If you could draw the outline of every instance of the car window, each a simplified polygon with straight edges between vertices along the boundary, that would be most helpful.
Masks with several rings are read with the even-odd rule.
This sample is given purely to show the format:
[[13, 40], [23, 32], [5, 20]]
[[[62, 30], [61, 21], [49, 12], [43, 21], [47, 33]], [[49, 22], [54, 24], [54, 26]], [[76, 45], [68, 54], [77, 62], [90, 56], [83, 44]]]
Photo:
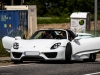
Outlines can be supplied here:
[[69, 36], [70, 34], [70, 38], [75, 39], [73, 38], [77, 37], [77, 34], [70, 30], [67, 30], [68, 34]]
[[39, 30], [41, 31], [36, 31], [31, 37], [30, 39], [66, 39], [66, 32], [61, 30]]
[[40, 32], [38, 32], [37, 35], [34, 36], [34, 39], [41, 39], [42, 31]]

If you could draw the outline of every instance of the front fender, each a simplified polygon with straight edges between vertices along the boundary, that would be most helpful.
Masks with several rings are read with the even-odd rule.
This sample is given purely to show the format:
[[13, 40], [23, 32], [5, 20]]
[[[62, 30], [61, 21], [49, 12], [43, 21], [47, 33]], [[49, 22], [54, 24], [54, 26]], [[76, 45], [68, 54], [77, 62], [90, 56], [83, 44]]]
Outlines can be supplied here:
[[61, 42], [61, 46], [66, 47], [67, 43], [71, 42], [68, 40], [62, 40]]

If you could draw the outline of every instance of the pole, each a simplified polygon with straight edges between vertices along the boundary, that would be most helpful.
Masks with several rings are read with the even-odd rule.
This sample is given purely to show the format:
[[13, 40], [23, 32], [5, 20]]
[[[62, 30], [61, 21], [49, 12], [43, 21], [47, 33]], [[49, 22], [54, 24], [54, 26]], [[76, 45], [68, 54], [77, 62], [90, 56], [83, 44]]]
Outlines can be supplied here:
[[95, 15], [94, 20], [95, 18], [94, 23], [94, 36], [96, 37], [97, 36], [96, 32], [97, 28], [97, 0], [95, 0], [94, 5], [95, 5], [95, 9], [94, 10], [95, 14], [94, 17]]
[[23, 5], [24, 4], [24, 0], [21, 0], [21, 5]]
[[14, 5], [14, 0], [11, 0], [11, 5]]

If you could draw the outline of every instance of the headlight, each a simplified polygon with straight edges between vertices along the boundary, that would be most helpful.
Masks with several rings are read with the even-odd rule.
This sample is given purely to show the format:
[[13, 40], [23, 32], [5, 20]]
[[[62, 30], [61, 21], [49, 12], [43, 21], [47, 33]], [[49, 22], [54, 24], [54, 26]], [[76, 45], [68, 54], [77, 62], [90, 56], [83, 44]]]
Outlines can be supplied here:
[[62, 43], [55, 43], [51, 48], [51, 49], [55, 49], [59, 47], [61, 44]]
[[14, 50], [15, 49], [18, 49], [19, 47], [19, 43], [16, 43], [16, 41], [13, 45]]

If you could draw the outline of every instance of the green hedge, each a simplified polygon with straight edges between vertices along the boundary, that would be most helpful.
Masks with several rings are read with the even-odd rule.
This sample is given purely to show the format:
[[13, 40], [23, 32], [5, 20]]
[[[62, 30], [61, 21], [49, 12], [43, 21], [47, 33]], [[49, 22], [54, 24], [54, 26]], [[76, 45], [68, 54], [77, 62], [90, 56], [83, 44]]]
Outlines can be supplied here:
[[[66, 23], [70, 22], [70, 18], [64, 17], [38, 17], [37, 20], [37, 24], [47, 24], [60, 23]], [[91, 14], [91, 21], [94, 21], [94, 14]], [[98, 14], [97, 19], [100, 20], [100, 16]]]
[[0, 57], [3, 57], [10, 56], [10, 55], [3, 47], [1, 39], [0, 40]]
[[66, 23], [70, 22], [70, 19], [68, 19], [64, 17], [60, 17], [58, 18], [46, 18], [48, 19], [42, 18], [43, 19], [38, 18], [37, 20], [37, 24], [47, 24], [60, 23]]

